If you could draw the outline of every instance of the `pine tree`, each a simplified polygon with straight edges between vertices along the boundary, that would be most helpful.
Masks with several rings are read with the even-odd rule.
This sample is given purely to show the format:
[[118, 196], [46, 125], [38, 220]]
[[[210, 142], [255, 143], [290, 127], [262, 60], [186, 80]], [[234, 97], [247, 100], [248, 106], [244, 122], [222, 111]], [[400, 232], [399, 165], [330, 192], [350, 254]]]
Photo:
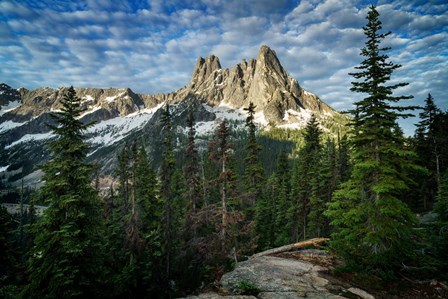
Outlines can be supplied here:
[[319, 153], [321, 148], [320, 141], [321, 132], [314, 114], [306, 125], [304, 139], [304, 146], [299, 150], [299, 154], [293, 169], [291, 185], [291, 196], [293, 204], [289, 209], [290, 221], [289, 225], [290, 233], [290, 242], [297, 242], [300, 238], [305, 239], [307, 238], [308, 218], [308, 214], [310, 210], [310, 199], [312, 195], [312, 185], [310, 180], [316, 176], [319, 165]]
[[203, 199], [202, 198], [201, 181], [199, 163], [199, 156], [197, 147], [195, 141], [196, 132], [194, 127], [195, 123], [193, 107], [194, 106], [190, 105], [189, 112], [187, 120], [188, 132], [187, 147], [185, 157], [186, 162], [184, 168], [184, 175], [186, 179], [186, 183], [187, 191], [185, 195], [188, 205], [188, 209], [186, 225], [187, 231], [191, 231], [190, 235], [194, 238], [197, 236], [198, 212], [201, 207]]
[[259, 237], [259, 242], [258, 247], [261, 251], [273, 247], [275, 243], [276, 231], [275, 222], [277, 214], [276, 208], [278, 205], [277, 201], [278, 199], [279, 188], [278, 184], [279, 180], [275, 173], [269, 177], [266, 183], [263, 194], [256, 202], [256, 215], [255, 219], [256, 223], [256, 231]]
[[392, 268], [398, 265], [412, 253], [412, 226], [414, 222], [414, 216], [410, 210], [399, 198], [400, 194], [407, 189], [404, 170], [415, 166], [409, 164], [412, 153], [404, 149], [402, 137], [396, 133], [397, 118], [410, 116], [404, 112], [411, 108], [395, 104], [401, 100], [408, 99], [412, 96], [394, 96], [392, 91], [408, 84], [404, 83], [387, 84], [391, 79], [392, 72], [401, 66], [388, 61], [388, 56], [382, 53], [390, 48], [380, 48], [380, 43], [389, 34], [378, 33], [382, 29], [378, 11], [371, 5], [367, 17], [368, 23], [363, 29], [367, 39], [365, 46], [360, 52], [365, 58], [356, 69], [361, 71], [350, 74], [359, 81], [352, 82], [352, 92], [367, 93], [367, 97], [355, 103], [353, 126], [354, 133], [352, 138], [354, 167], [350, 178], [335, 194], [326, 213], [335, 229], [331, 244], [350, 264], [368, 268]]
[[61, 102], [62, 106], [61, 112], [53, 113], [52, 117], [59, 126], [49, 126], [57, 138], [50, 143], [52, 159], [42, 166], [44, 173], [43, 179], [45, 182], [39, 191], [40, 196], [49, 207], [34, 228], [35, 235], [35, 242], [28, 269], [30, 283], [26, 291], [26, 297], [47, 298], [82, 298], [98, 296], [98, 287], [101, 277], [101, 264], [102, 252], [101, 239], [102, 229], [100, 201], [91, 183], [92, 179], [92, 167], [86, 160], [88, 149], [83, 132], [89, 127], [77, 118], [83, 111], [80, 106], [80, 99], [76, 97], [75, 89], [71, 86]]
[[416, 151], [418, 155], [419, 165], [427, 168], [429, 172], [429, 177], [420, 179], [423, 181], [423, 191], [420, 195], [423, 199], [423, 209], [427, 211], [428, 204], [432, 204], [438, 191], [440, 184], [440, 151], [436, 136], [437, 124], [436, 119], [441, 112], [437, 107], [431, 94], [429, 94], [425, 101], [425, 105], [422, 112], [419, 114], [420, 118], [419, 124], [418, 122], [415, 136], [416, 142]]
[[16, 267], [17, 261], [14, 252], [18, 249], [14, 241], [14, 232], [13, 217], [8, 212], [4, 206], [0, 206], [0, 283], [0, 297], [5, 298], [12, 298], [14, 297], [10, 292], [7, 287], [8, 285], [17, 283], [16, 279], [17, 271]]
[[339, 184], [345, 182], [349, 179], [351, 171], [350, 158], [350, 150], [347, 135], [344, 135], [341, 139], [339, 135], [338, 136], [337, 161], [338, 183]]
[[434, 210], [437, 216], [435, 224], [433, 226], [433, 238], [432, 245], [434, 252], [435, 256], [438, 260], [437, 265], [439, 269], [439, 273], [446, 278], [448, 269], [448, 262], [446, 258], [446, 254], [448, 249], [448, 170], [442, 177], [439, 191], [436, 198], [436, 202], [434, 206]]
[[338, 185], [339, 176], [337, 166], [336, 145], [332, 140], [328, 139], [322, 148], [322, 152], [319, 156], [319, 167], [315, 170], [314, 174], [310, 179], [311, 188], [310, 205], [310, 211], [308, 217], [308, 229], [310, 236], [317, 237], [328, 236], [329, 232], [329, 223], [328, 218], [324, 216], [324, 212], [326, 209], [326, 205], [331, 199], [333, 193]]
[[216, 203], [214, 210], [210, 213], [216, 215], [214, 222], [216, 232], [218, 237], [216, 241], [214, 256], [221, 261], [226, 260], [232, 252], [234, 257], [243, 252], [247, 254], [255, 247], [256, 240], [251, 234], [253, 225], [252, 221], [246, 221], [243, 213], [237, 209], [241, 206], [241, 202], [237, 202], [238, 192], [236, 183], [237, 181], [233, 156], [233, 149], [230, 140], [230, 130], [225, 119], [223, 120], [217, 128], [215, 132], [215, 136], [213, 141], [209, 143], [209, 159], [214, 161], [217, 168], [219, 170], [218, 177], [212, 180], [212, 184], [219, 188], [220, 201]]
[[248, 136], [247, 140], [246, 149], [247, 153], [244, 159], [245, 167], [245, 175], [247, 198], [248, 204], [252, 206], [254, 205], [257, 199], [261, 197], [264, 175], [262, 166], [258, 155], [261, 149], [261, 147], [257, 141], [256, 136], [256, 126], [254, 122], [254, 118], [255, 110], [256, 106], [250, 101], [248, 108], [244, 108], [245, 111], [247, 111], [246, 126], [248, 130]]
[[230, 166], [230, 164], [232, 157], [232, 149], [228, 140], [230, 135], [226, 120], [223, 120], [220, 124], [215, 133], [215, 158], [219, 164], [220, 171], [218, 180], [219, 184], [221, 204], [221, 219], [219, 237], [221, 244], [221, 251], [224, 252], [228, 250], [228, 246], [229, 240], [228, 240], [229, 214], [228, 208], [229, 200], [229, 195], [232, 191], [232, 185], [234, 182], [234, 174]]
[[172, 187], [173, 185], [173, 179], [176, 169], [176, 159], [174, 155], [173, 138], [172, 117], [169, 104], [167, 104], [160, 120], [162, 127], [162, 158], [160, 170], [160, 192], [163, 202], [162, 229], [163, 233], [162, 238], [162, 249], [164, 258], [165, 272], [166, 277], [168, 280], [172, 279], [173, 263], [176, 252], [176, 247], [175, 243], [179, 228], [176, 224], [175, 213], [175, 200]]
[[274, 243], [277, 247], [289, 243], [290, 235], [289, 231], [287, 229], [289, 221], [288, 220], [288, 211], [292, 205], [290, 196], [291, 190], [291, 173], [287, 155], [284, 151], [281, 151], [278, 158], [276, 170], [276, 175], [278, 182], [278, 197], [276, 201], [276, 205], [275, 209], [276, 213], [275, 218], [275, 234], [276, 238]]
[[160, 199], [158, 193], [158, 184], [156, 174], [148, 158], [148, 155], [143, 145], [141, 145], [137, 156], [135, 181], [136, 195], [136, 199], [142, 223], [142, 230], [146, 233], [153, 231], [158, 231], [162, 212]]

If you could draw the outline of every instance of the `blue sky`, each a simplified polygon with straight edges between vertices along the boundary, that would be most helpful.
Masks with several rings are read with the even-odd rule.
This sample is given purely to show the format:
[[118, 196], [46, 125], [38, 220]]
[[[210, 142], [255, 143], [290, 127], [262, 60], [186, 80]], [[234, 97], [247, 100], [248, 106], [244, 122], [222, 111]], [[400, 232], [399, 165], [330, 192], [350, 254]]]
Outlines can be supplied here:
[[[218, 56], [223, 67], [231, 67], [242, 60], [256, 57], [260, 45], [265, 44], [274, 49], [283, 65], [301, 86], [316, 94], [337, 110], [349, 109], [352, 102], [362, 97], [349, 91], [351, 78], [348, 74], [361, 60], [359, 53], [365, 41], [362, 31], [368, 4], [376, 4], [385, 30], [393, 32], [385, 43], [393, 48], [388, 54], [393, 62], [404, 65], [393, 76], [394, 81], [411, 83], [397, 93], [415, 95], [410, 104], [422, 104], [428, 93], [432, 94], [438, 106], [444, 110], [448, 109], [448, 98], [446, 94], [448, 83], [448, 2], [444, 0], [405, 0], [383, 1], [347, 0], [308, 1], [286, 0], [153, 0], [143, 1], [85, 0], [81, 1], [59, 0], [36, 0], [22, 1], [0, 0], [0, 81], [15, 87], [35, 88], [44, 86], [55, 87], [73, 85], [77, 87], [129, 87], [139, 93], [157, 93], [173, 91], [188, 84], [197, 58], [214, 54]], [[409, 121], [403, 124], [409, 135], [414, 129]]]

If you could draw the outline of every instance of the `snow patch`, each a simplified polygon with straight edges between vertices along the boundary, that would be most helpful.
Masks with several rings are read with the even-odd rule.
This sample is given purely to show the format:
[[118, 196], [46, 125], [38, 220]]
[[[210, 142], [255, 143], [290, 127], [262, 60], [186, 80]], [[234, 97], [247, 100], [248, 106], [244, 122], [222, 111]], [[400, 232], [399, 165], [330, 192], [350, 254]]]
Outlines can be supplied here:
[[263, 112], [261, 110], [260, 112], [256, 112], [254, 116], [254, 122], [262, 126], [266, 126], [268, 125], [268, 121], [267, 121], [265, 116]]
[[87, 102], [93, 102], [96, 100], [90, 95], [85, 95], [82, 99], [82, 103]]
[[[118, 98], [123, 96], [125, 93], [125, 91], [124, 89], [119, 89], [120, 91], [124, 91], [124, 92], [123, 92], [118, 95], [106, 97], [104, 100], [109, 103], [113, 102], [114, 101]], [[129, 97], [128, 95], [127, 97]]]
[[[153, 108], [141, 110], [128, 115], [125, 117], [118, 117], [100, 122], [89, 128], [86, 133], [90, 133], [95, 136], [87, 140], [90, 144], [104, 145], [110, 145], [126, 137], [130, 131], [143, 127], [153, 116], [156, 111], [164, 105], [164, 103], [162, 103], [157, 106]], [[94, 153], [92, 152], [90, 155]]]
[[54, 134], [51, 132], [47, 132], [49, 133], [31, 134], [27, 134], [25, 135], [20, 139], [16, 141], [5, 147], [5, 149], [8, 149], [15, 146], [16, 145], [21, 143], [26, 142], [41, 140], [48, 139], [54, 137]]
[[106, 102], [110, 103], [114, 101], [118, 96], [108, 96], [110, 97], [106, 97], [105, 100]]
[[0, 167], [0, 172], [2, 172], [6, 171], [9, 166], [9, 165], [5, 166]]
[[94, 106], [93, 108], [85, 112], [76, 118], [79, 119], [98, 110], [99, 110], [103, 107], [98, 106]]
[[[206, 122], [197, 122], [195, 125], [196, 134], [199, 136], [202, 135], [206, 135], [211, 132], [215, 131], [217, 126], [218, 126], [218, 123], [214, 121], [208, 121]], [[187, 129], [188, 131], [188, 128]]]
[[302, 89], [304, 94], [308, 96], [314, 96], [316, 95], [312, 93], [307, 91], [308, 90]]
[[22, 126], [22, 125], [26, 124], [26, 122], [22, 123], [12, 122], [14, 121], [9, 120], [0, 124], [0, 132], [2, 132], [10, 130], [16, 127]]
[[13, 101], [8, 103], [7, 105], [1, 106], [0, 107], [0, 116], [6, 113], [7, 112], [11, 111], [15, 109], [21, 105], [21, 101], [17, 100], [18, 101]]
[[60, 109], [56, 109], [52, 108], [51, 107], [50, 112], [59, 113], [63, 111]]
[[308, 122], [311, 118], [311, 114], [310, 111], [300, 108], [299, 109], [299, 110], [288, 109], [285, 113], [283, 120], [284, 121], [290, 123], [278, 125], [277, 127], [279, 128], [292, 129], [300, 129], [305, 127]]

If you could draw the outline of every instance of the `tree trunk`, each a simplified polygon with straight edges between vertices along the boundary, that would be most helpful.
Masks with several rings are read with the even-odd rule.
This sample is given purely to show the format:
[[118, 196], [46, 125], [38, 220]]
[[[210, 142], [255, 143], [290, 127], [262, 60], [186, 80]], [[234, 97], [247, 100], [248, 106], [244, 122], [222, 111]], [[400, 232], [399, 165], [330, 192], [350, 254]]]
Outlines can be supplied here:
[[290, 251], [290, 250], [302, 248], [310, 246], [316, 247], [320, 247], [320, 245], [330, 240], [329, 238], [312, 238], [314, 239], [305, 240], [297, 243], [286, 245], [279, 247], [271, 249], [252, 255], [251, 258], [254, 258], [268, 255]]

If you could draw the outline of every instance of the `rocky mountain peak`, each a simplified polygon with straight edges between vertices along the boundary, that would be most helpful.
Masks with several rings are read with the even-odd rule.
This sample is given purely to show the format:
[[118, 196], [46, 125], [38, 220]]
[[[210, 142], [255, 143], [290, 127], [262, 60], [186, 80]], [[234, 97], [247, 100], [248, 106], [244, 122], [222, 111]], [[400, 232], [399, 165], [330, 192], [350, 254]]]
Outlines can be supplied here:
[[271, 75], [275, 74], [277, 76], [282, 79], [285, 79], [289, 76], [282, 66], [274, 50], [270, 49], [267, 45], [262, 45], [260, 49], [256, 60], [257, 62], [257, 68], [259, 71], [266, 72], [270, 73]]
[[[212, 106], [217, 106], [223, 104], [239, 109], [248, 106], [249, 102], [253, 102], [257, 106], [256, 111], [263, 113], [265, 122], [280, 125], [292, 119], [304, 124], [311, 113], [320, 114], [324, 112], [331, 116], [335, 111], [319, 100], [317, 96], [302, 89], [297, 81], [289, 75], [282, 65], [274, 50], [265, 45], [261, 46], [256, 59], [245, 60], [229, 69], [222, 69], [218, 57], [212, 55], [206, 58], [198, 58], [189, 86], [182, 90], [173, 98], [171, 102], [180, 102], [186, 94]], [[293, 115], [287, 115], [290, 109]]]
[[191, 88], [194, 88], [200, 86], [213, 72], [221, 69], [221, 65], [219, 59], [219, 58], [214, 55], [212, 55], [205, 58], [199, 57], [196, 63], [195, 67], [193, 71], [191, 83], [190, 84]]

